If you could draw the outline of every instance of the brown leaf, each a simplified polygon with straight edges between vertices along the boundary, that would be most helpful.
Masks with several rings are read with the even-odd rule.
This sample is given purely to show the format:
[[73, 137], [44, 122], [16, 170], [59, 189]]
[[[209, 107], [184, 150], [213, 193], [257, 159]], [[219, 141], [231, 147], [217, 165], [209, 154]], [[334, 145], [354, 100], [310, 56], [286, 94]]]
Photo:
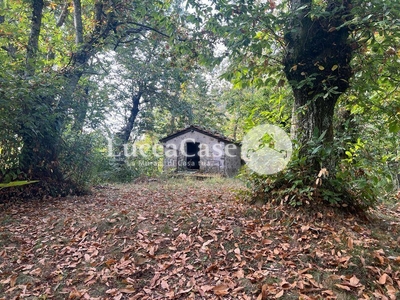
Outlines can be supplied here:
[[303, 274], [313, 269], [310, 267], [309, 268], [305, 268], [305, 269], [299, 271], [298, 274]]
[[205, 251], [208, 250], [208, 247], [206, 247], [214, 241], [214, 239], [210, 239], [212, 240], [209, 240], [203, 243], [202, 247], [201, 245], [201, 250]]
[[360, 282], [360, 281], [354, 274], [350, 279], [349, 284], [354, 287], [355, 287], [359, 286]]
[[276, 294], [274, 298], [276, 299], [281, 298], [284, 294], [284, 290], [281, 290], [280, 292]]
[[244, 278], [244, 271], [243, 269], [239, 269], [239, 270], [233, 273], [234, 276], [239, 279]]
[[25, 265], [22, 270], [31, 270], [33, 267], [33, 265]]
[[158, 271], [151, 280], [150, 283], [150, 287], [154, 287], [156, 284], [156, 283], [160, 277], [160, 273]]
[[223, 296], [228, 294], [229, 292], [228, 293], [229, 288], [228, 286], [224, 284], [221, 284], [216, 286], [212, 289], [215, 295], [216, 294], [218, 296]]
[[268, 239], [263, 239], [262, 242], [263, 245], [270, 245], [274, 242], [272, 240]]
[[147, 220], [147, 218], [140, 215], [139, 215], [137, 219], [141, 221]]
[[385, 259], [382, 255], [382, 254], [384, 255], [383, 249], [382, 251], [379, 250], [374, 252], [374, 257], [381, 263], [379, 264], [384, 264], [385, 260]]
[[166, 290], [169, 290], [169, 286], [167, 282], [165, 280], [161, 280], [161, 287]]
[[12, 275], [10, 279], [10, 287], [14, 287], [16, 283], [16, 281], [18, 277], [18, 275]]
[[261, 231], [268, 231], [271, 227], [271, 225], [269, 224], [264, 225], [261, 229]]
[[120, 293], [112, 298], [114, 299], [112, 300], [120, 300], [122, 297], [123, 296], [122, 293]]
[[266, 284], [265, 283], [262, 287], [261, 292], [257, 299], [259, 298], [263, 300], [268, 299], [269, 292], [268, 289], [268, 285]]
[[129, 287], [120, 289], [118, 290], [122, 293], [129, 294], [135, 293], [136, 291], [133, 287], [129, 288], [127, 288]]
[[349, 249], [352, 250], [353, 248], [353, 243], [354, 243], [352, 238], [348, 237], [347, 244]]
[[117, 262], [115, 259], [109, 259], [104, 263], [109, 267]]
[[387, 291], [387, 295], [388, 294], [390, 299], [393, 300], [397, 299], [396, 298], [396, 295], [397, 291], [394, 287], [393, 285], [387, 285], [386, 287]]
[[323, 292], [322, 290], [322, 295], [325, 296], [334, 296], [334, 294], [332, 290], [324, 290]]
[[234, 253], [235, 253], [235, 257], [239, 260], [237, 261], [241, 261], [241, 258], [242, 260], [240, 253], [241, 255], [241, 252], [239, 248], [235, 248]]
[[385, 285], [388, 278], [388, 276], [385, 272], [383, 275], [381, 275], [378, 282], [380, 283], [378, 284]]
[[84, 281], [85, 285], [86, 284], [94, 278], [96, 276], [93, 274], [91, 275], [89, 275]]
[[291, 286], [291, 284], [284, 279], [280, 284], [280, 286], [284, 289], [289, 289]]
[[337, 284], [334, 285], [339, 288], [347, 291], [351, 291], [351, 288], [345, 285]]
[[177, 293], [180, 294], [184, 294], [188, 293], [192, 290], [194, 286], [189, 287], [188, 289], [184, 290], [181, 290]]
[[80, 299], [81, 297], [86, 291], [84, 292], [79, 291], [74, 288], [69, 294], [68, 298], [69, 300], [76, 299]]
[[110, 294], [114, 296], [115, 295], [119, 293], [119, 290], [115, 288], [111, 288], [113, 289], [109, 289], [105, 291], [106, 294]]
[[212, 290], [213, 290], [214, 287], [210, 285], [205, 285], [200, 287], [202, 291], [206, 292]]
[[305, 232], [309, 230], [310, 228], [310, 226], [306, 225], [302, 225], [301, 230], [303, 232]]

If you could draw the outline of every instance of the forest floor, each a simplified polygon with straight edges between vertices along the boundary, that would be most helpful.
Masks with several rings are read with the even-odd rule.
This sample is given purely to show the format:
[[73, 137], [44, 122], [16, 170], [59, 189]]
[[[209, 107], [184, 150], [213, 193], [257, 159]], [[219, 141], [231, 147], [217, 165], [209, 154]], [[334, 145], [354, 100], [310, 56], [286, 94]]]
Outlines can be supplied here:
[[328, 209], [321, 211], [264, 205], [250, 205], [240, 199], [241, 182], [233, 180], [214, 179], [202, 180], [172, 180], [120, 185], [100, 186], [93, 189], [93, 195], [34, 201], [0, 207], [0, 299], [306, 299], [400, 299], [400, 205], [382, 205], [370, 213], [368, 221]]

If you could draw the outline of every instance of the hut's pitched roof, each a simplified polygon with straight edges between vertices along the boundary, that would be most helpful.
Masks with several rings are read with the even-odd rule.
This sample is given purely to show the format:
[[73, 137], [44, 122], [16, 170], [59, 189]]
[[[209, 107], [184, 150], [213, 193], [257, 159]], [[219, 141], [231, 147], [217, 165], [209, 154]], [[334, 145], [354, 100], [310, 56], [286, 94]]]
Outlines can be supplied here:
[[227, 137], [215, 131], [210, 130], [200, 126], [195, 125], [191, 125], [189, 126], [176, 132], [161, 139], [160, 138], [160, 142], [164, 143], [176, 137], [186, 133], [196, 131], [200, 133], [204, 134], [222, 141], [229, 143], [239, 144], [239, 143], [230, 138]]

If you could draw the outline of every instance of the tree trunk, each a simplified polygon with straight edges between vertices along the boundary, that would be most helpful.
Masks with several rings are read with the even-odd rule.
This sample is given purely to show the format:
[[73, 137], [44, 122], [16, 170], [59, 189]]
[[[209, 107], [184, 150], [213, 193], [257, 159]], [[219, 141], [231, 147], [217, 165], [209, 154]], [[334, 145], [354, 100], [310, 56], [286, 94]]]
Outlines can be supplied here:
[[[20, 157], [20, 165], [22, 170], [29, 178], [42, 179], [51, 178], [59, 182], [63, 180], [58, 161], [63, 131], [67, 114], [72, 105], [73, 95], [80, 79], [83, 74], [89, 60], [101, 45], [98, 44], [99, 40], [103, 41], [117, 25], [115, 21], [113, 12], [104, 13], [102, 1], [96, 1], [96, 25], [89, 39], [84, 42], [80, 0], [74, 0], [74, 15], [77, 50], [72, 56], [70, 64], [65, 70], [63, 76], [63, 88], [57, 106], [54, 110], [54, 102], [52, 96], [33, 94], [26, 102], [25, 114], [30, 115], [38, 114], [34, 124], [21, 124], [19, 135], [22, 139], [23, 144]], [[39, 52], [39, 38], [44, 4], [43, 0], [32, 0], [32, 7], [31, 28], [27, 46], [25, 76], [30, 78], [35, 74], [37, 53]]]
[[87, 114], [89, 106], [89, 86], [84, 86], [86, 87], [81, 87], [79, 88], [83, 90], [82, 91], [79, 96], [78, 102], [74, 111], [74, 116], [73, 131], [74, 131], [78, 133], [82, 133], [84, 127]]
[[35, 71], [35, 63], [36, 57], [38, 50], [39, 37], [41, 28], [42, 18], [42, 12], [44, 5], [43, 0], [32, 0], [32, 12], [31, 23], [30, 34], [27, 47], [26, 60], [26, 71], [25, 76], [32, 76]]
[[143, 92], [139, 91], [139, 92], [132, 95], [132, 106], [130, 109], [130, 114], [127, 123], [124, 127], [119, 134], [120, 141], [121, 145], [128, 143], [129, 139], [135, 123], [138, 114], [140, 110], [139, 106], [140, 104], [140, 100], [142, 96]]
[[[60, 174], [57, 163], [57, 153], [54, 142], [55, 136], [55, 131], [46, 117], [51, 114], [48, 103], [53, 102], [46, 96], [42, 97], [33, 93], [26, 101], [26, 105], [23, 109], [25, 114], [36, 115], [34, 122], [26, 124], [24, 123], [20, 124], [20, 128], [19, 135], [22, 139], [23, 144], [21, 149], [20, 162], [20, 167], [25, 174], [30, 178], [57, 177], [59, 180]], [[34, 76], [36, 68], [36, 60], [39, 49], [39, 37], [41, 29], [42, 15], [44, 4], [43, 0], [34, 0], [32, 3], [32, 9], [31, 26], [29, 38], [27, 46], [26, 59], [25, 76], [30, 77]]]
[[[353, 51], [349, 41], [349, 29], [343, 25], [350, 16], [351, 5], [350, 0], [332, 0], [328, 1], [326, 9], [327, 16], [321, 17], [313, 16], [311, 12], [313, 1], [309, 0], [291, 0], [291, 6], [292, 16], [291, 23], [285, 35], [285, 39], [287, 46], [284, 67], [285, 74], [293, 90], [294, 98], [292, 125], [292, 137], [300, 144], [300, 156], [310, 156], [309, 143], [323, 134], [322, 147], [329, 147], [334, 138], [333, 125], [334, 109], [340, 95], [346, 91], [349, 85], [349, 80], [352, 74], [350, 63]], [[330, 172], [334, 172], [335, 164], [334, 157], [316, 157], [310, 157], [310, 166], [311, 172], [317, 172], [322, 168], [328, 168]]]

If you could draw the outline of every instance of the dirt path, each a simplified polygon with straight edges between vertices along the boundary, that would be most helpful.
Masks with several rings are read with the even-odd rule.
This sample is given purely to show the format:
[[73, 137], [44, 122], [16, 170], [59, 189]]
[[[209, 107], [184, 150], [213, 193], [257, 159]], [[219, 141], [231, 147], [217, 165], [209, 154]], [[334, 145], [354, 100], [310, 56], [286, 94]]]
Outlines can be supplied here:
[[400, 232], [399, 220], [396, 211], [388, 213], [379, 228], [374, 224], [364, 225], [353, 218], [340, 216], [328, 212], [304, 214], [294, 210], [250, 206], [238, 200], [237, 193], [240, 183], [233, 181], [173, 181], [114, 186], [96, 189], [93, 195], [41, 202], [30, 202], [20, 206], [13, 206], [0, 214], [0, 299], [237, 299], [397, 299], [400, 280], [400, 249], [396, 237]]

